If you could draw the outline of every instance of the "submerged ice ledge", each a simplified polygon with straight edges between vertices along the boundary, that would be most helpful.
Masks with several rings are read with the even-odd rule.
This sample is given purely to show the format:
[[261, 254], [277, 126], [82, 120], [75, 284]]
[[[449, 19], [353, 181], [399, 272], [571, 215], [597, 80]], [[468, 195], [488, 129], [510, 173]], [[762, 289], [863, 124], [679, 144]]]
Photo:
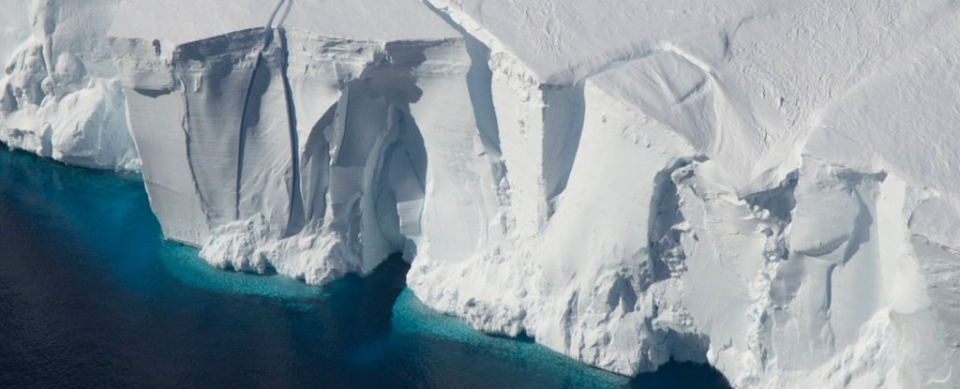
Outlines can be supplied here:
[[[711, 363], [737, 387], [950, 387], [955, 384], [960, 333], [950, 325], [960, 317], [960, 235], [958, 217], [957, 137], [951, 136], [957, 76], [948, 65], [960, 46], [960, 32], [947, 21], [956, 11], [932, 0], [911, 9], [861, 2], [812, 10], [795, 2], [746, 2], [720, 10], [697, 2], [651, 1], [643, 12], [631, 1], [605, 0], [603, 6], [567, 0], [546, 8], [504, 0], [473, 3], [439, 0], [352, 1], [298, 0], [231, 2], [100, 0], [89, 4], [32, 1], [23, 34], [4, 35], [3, 48], [12, 59], [5, 75], [0, 141], [70, 162], [98, 167], [135, 167], [138, 156], [151, 204], [167, 238], [201, 246], [203, 258], [222, 268], [276, 272], [317, 285], [354, 273], [367, 274], [395, 251], [412, 263], [407, 285], [429, 307], [459, 316], [475, 328], [505, 335], [527, 334], [549, 348], [589, 364], [626, 375], [654, 369], [671, 358]], [[93, 16], [114, 18], [109, 32], [77, 27]], [[893, 14], [902, 18], [885, 39], [871, 37]], [[847, 13], [864, 16], [832, 24], [817, 16]], [[903, 105], [897, 96], [915, 96], [918, 105]], [[786, 39], [781, 30], [801, 31], [797, 39]], [[26, 41], [14, 51], [13, 38]]]

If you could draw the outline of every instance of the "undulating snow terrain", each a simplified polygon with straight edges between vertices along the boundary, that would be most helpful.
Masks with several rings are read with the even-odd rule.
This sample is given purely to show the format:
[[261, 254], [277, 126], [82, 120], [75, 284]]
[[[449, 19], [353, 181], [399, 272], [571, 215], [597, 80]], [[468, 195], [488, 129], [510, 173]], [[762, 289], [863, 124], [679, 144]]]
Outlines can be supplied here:
[[200, 255], [218, 267], [279, 273], [319, 285], [351, 273], [368, 274], [391, 253], [400, 251], [413, 264], [407, 285], [427, 304], [491, 333], [533, 336], [538, 343], [583, 362], [623, 374], [652, 370], [670, 358], [712, 363], [738, 387], [955, 387], [960, 384], [960, 75], [960, 12], [951, 1], [644, 0], [554, 1], [488, 0], [5, 0], [0, 51], [7, 59], [0, 116], [0, 141], [73, 164], [142, 171], [152, 206], [168, 238], [204, 247]]

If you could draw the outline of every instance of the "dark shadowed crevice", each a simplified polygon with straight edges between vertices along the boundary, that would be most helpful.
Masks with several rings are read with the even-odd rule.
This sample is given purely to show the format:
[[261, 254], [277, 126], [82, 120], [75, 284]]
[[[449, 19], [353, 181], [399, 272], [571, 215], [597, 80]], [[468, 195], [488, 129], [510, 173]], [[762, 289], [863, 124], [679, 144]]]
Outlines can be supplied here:
[[286, 15], [289, 11], [293, 0], [278, 0], [277, 4], [274, 7], [264, 28], [269, 31], [274, 27], [274, 21], [285, 3], [287, 4], [286, 10], [282, 18], [285, 19]]
[[527, 344], [536, 344], [536, 341], [534, 337], [528, 334], [525, 330], [521, 330], [517, 335], [513, 336], [503, 334], [489, 333], [483, 334], [492, 338], [505, 339], [510, 341], [517, 342]]
[[777, 187], [748, 195], [743, 197], [752, 210], [756, 211], [760, 210], [768, 212], [769, 216], [765, 222], [767, 226], [768, 242], [764, 250], [764, 258], [768, 261], [777, 261], [789, 259], [790, 250], [784, 231], [792, 222], [793, 213], [796, 206], [795, 192], [799, 178], [799, 173], [795, 171], [789, 174]]
[[304, 207], [300, 186], [299, 137], [298, 139], [296, 109], [294, 102], [293, 94], [288, 75], [289, 57], [288, 45], [284, 29], [278, 29], [280, 45], [281, 77], [283, 84], [289, 127], [291, 151], [291, 165], [290, 202], [287, 226], [282, 236], [286, 237], [296, 233], [302, 228], [303, 222], [302, 218]]
[[638, 296], [633, 283], [628, 276], [620, 274], [616, 277], [607, 294], [607, 299], [606, 304], [611, 311], [620, 306], [623, 312], [630, 312], [634, 311], [638, 300]]
[[[244, 105], [240, 122], [236, 181], [235, 196], [235, 220], [240, 220], [241, 187], [243, 174], [244, 155], [247, 131], [248, 127], [260, 121], [259, 115], [261, 99], [267, 88], [269, 83], [269, 74], [265, 82], [257, 82], [259, 73], [261, 73], [261, 66], [265, 66], [262, 53], [258, 53], [255, 67], [251, 74], [244, 101]], [[259, 93], [255, 93], [254, 89], [259, 89]]]
[[874, 225], [874, 220], [868, 205], [864, 201], [861, 195], [857, 192], [856, 197], [858, 205], [858, 212], [853, 224], [854, 228], [850, 236], [849, 241], [844, 251], [843, 259], [843, 263], [848, 262], [857, 252], [863, 244], [869, 242], [871, 237], [870, 230], [870, 226]]
[[677, 186], [672, 177], [674, 172], [689, 165], [699, 159], [690, 159], [684, 158], [676, 161], [670, 166], [656, 174], [653, 185], [653, 195], [651, 202], [648, 223], [648, 251], [649, 281], [641, 284], [641, 290], [645, 290], [652, 284], [670, 278], [672, 274], [683, 270], [682, 264], [685, 259], [685, 255], [680, 245], [681, 231], [674, 227], [684, 222], [685, 219], [680, 210], [681, 201]]
[[652, 388], [675, 389], [728, 389], [733, 388], [725, 377], [714, 368], [708, 365], [689, 362], [679, 362], [672, 360], [658, 368], [655, 372], [639, 374], [631, 379], [627, 387], [631, 389], [648, 389]]
[[791, 173], [775, 188], [751, 194], [742, 198], [752, 207], [758, 207], [769, 211], [771, 217], [779, 221], [789, 224], [792, 220], [792, 215], [793, 211], [796, 206], [796, 199], [794, 194], [799, 178], [799, 172], [795, 171]]

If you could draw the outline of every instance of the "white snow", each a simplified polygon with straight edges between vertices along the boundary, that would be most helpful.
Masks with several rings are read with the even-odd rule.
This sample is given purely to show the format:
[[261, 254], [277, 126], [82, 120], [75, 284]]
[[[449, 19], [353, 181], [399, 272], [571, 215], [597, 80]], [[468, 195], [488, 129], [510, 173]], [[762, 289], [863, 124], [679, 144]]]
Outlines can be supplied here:
[[0, 141], [10, 146], [75, 165], [123, 170], [137, 170], [140, 163], [126, 125], [121, 86], [115, 75], [115, 69], [106, 40], [106, 31], [118, 0], [52, 1], [7, 0], [0, 4], [3, 8], [3, 30], [0, 34], [0, 57], [4, 62], [4, 73], [0, 81]]
[[[960, 362], [960, 204], [960, 109], [960, 31], [956, 4], [944, 0], [815, 2], [757, 0], [716, 2], [663, 0], [637, 1], [402, 0], [74, 1], [10, 1], [9, 28], [0, 32], [0, 53], [10, 59], [5, 76], [0, 141], [72, 163], [111, 168], [135, 166], [138, 154], [151, 203], [167, 238], [204, 247], [200, 255], [221, 268], [264, 272], [270, 270], [319, 285], [351, 273], [368, 274], [393, 251], [412, 261], [407, 284], [425, 304], [490, 333], [533, 336], [538, 343], [588, 364], [623, 374], [652, 370], [671, 358], [712, 363], [737, 387], [957, 387]], [[132, 151], [127, 124], [140, 154]]]
[[181, 44], [205, 39], [246, 29], [283, 26], [287, 30], [295, 29], [335, 38], [383, 41], [444, 39], [455, 37], [450, 27], [415, 0], [393, 0], [385, 2], [321, 0], [301, 1], [251, 0], [231, 0], [228, 6], [216, 1], [171, 0], [162, 2], [145, 0], [121, 0], [113, 23], [109, 31], [110, 36], [151, 40], [156, 39], [172, 44]]

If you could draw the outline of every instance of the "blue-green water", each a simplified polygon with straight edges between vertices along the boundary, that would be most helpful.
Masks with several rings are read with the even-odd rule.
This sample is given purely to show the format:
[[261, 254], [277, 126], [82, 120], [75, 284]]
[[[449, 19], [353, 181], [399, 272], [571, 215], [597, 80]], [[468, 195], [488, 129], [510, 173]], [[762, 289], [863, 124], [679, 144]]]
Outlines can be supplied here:
[[225, 272], [208, 266], [199, 259], [195, 249], [163, 241], [139, 177], [67, 167], [0, 147], [0, 387], [219, 387], [426, 388], [706, 388], [727, 386], [720, 375], [707, 367], [685, 364], [669, 364], [658, 372], [629, 379], [583, 366], [528, 342], [486, 336], [453, 319], [425, 308], [403, 285], [407, 264], [394, 258], [365, 279], [350, 277], [320, 289], [281, 277]]

